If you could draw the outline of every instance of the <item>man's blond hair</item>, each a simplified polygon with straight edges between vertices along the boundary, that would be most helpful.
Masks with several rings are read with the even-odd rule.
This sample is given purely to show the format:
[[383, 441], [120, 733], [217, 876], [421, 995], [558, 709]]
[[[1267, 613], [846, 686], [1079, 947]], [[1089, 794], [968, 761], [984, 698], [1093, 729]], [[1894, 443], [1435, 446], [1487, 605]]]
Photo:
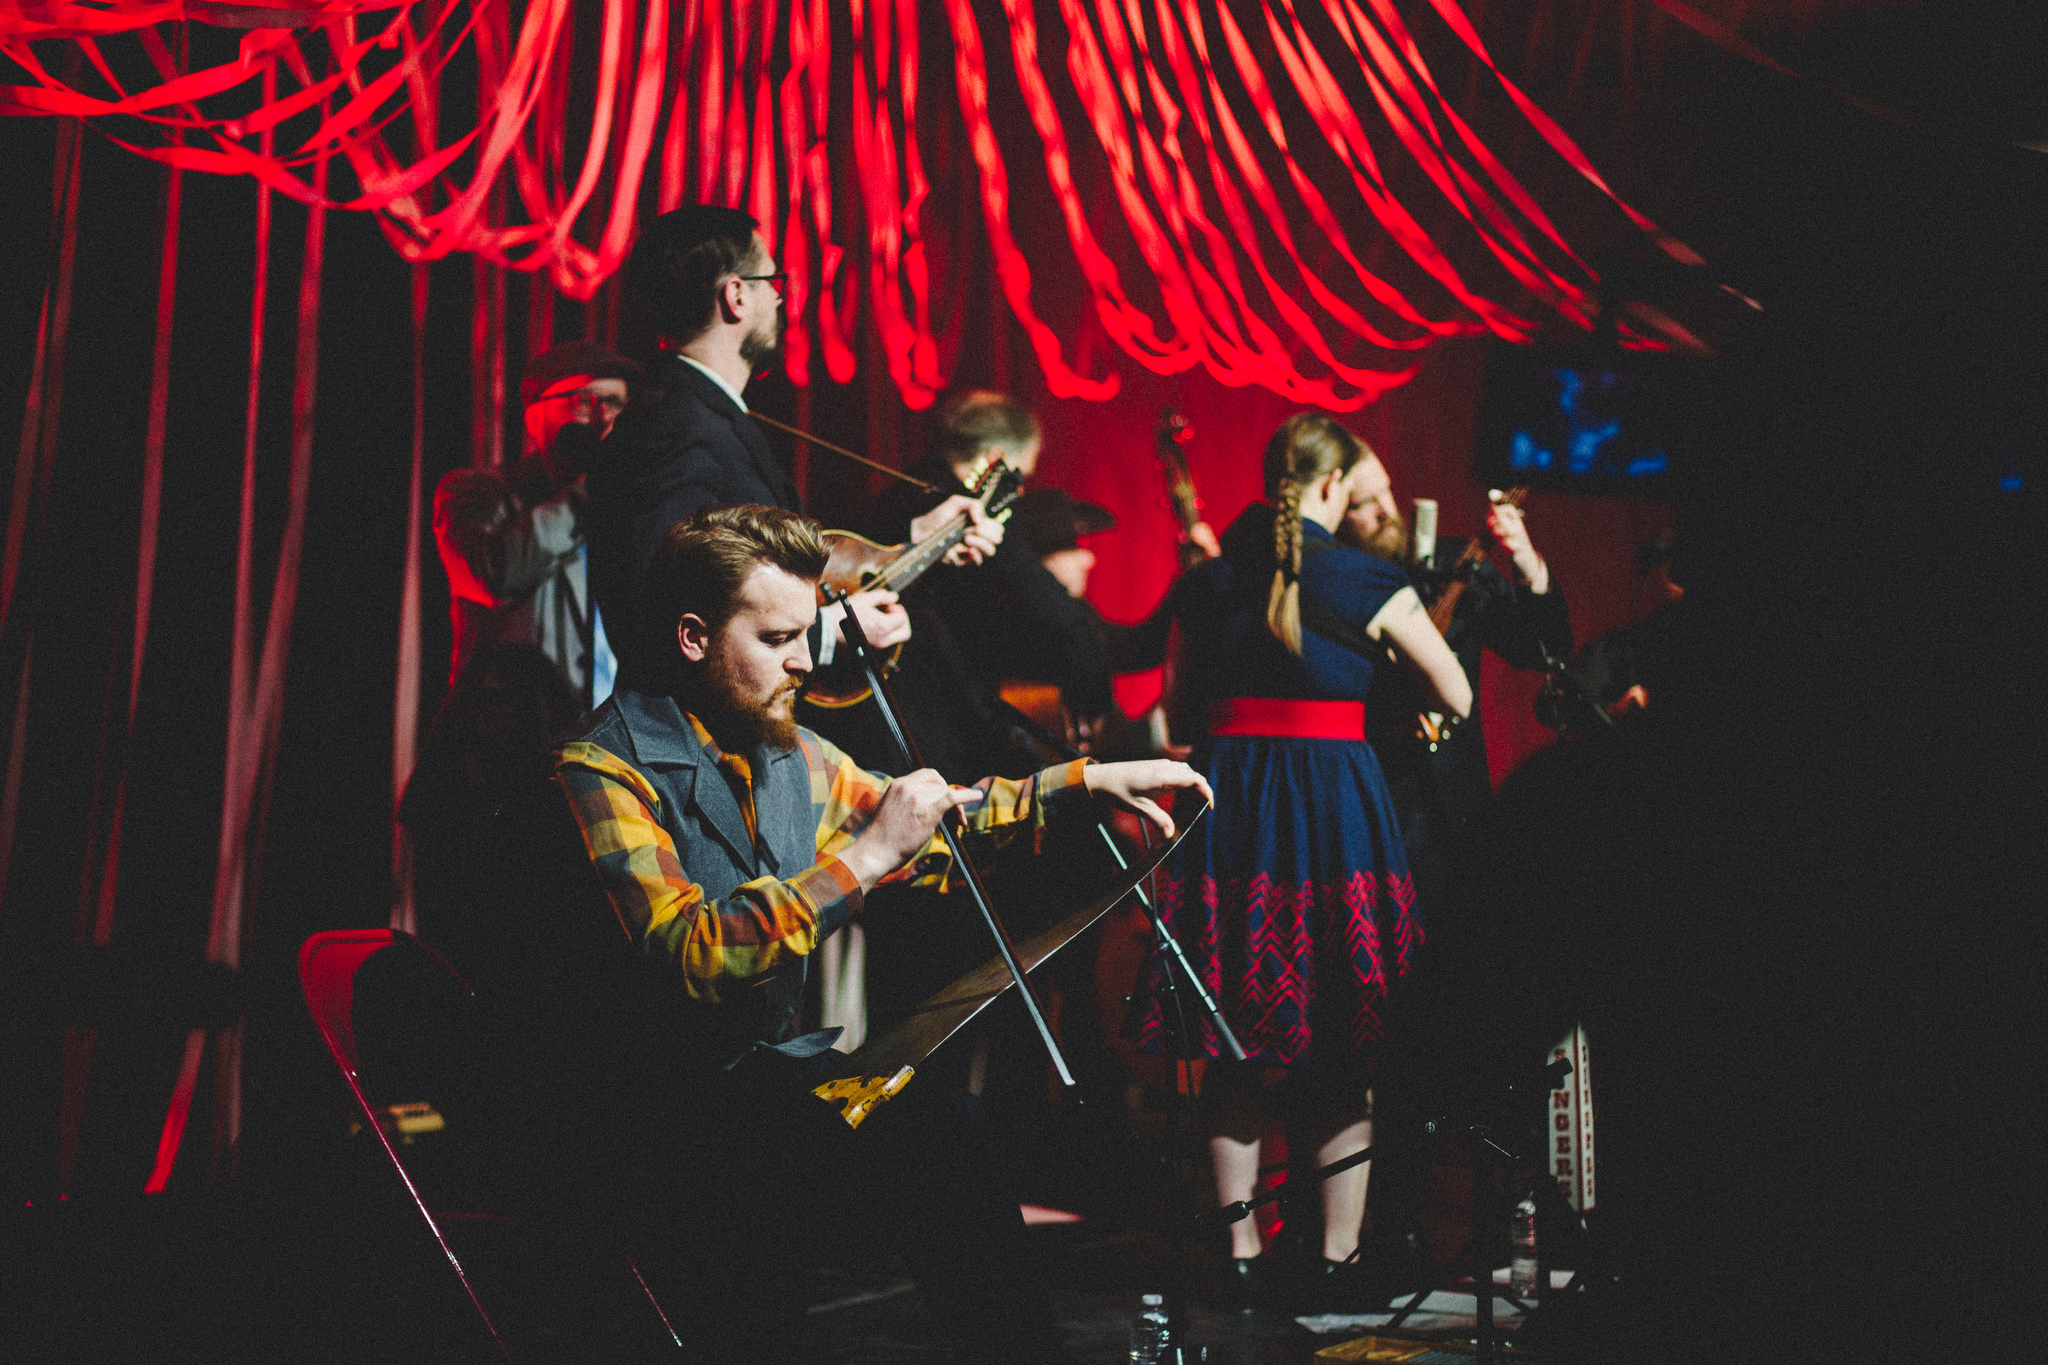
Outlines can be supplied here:
[[931, 450], [950, 463], [962, 465], [993, 446], [1017, 454], [1041, 440], [1041, 427], [1028, 407], [1007, 395], [990, 391], [970, 390], [951, 397], [935, 415]]
[[744, 504], [706, 507], [669, 529], [657, 549], [648, 573], [647, 596], [653, 618], [668, 633], [686, 613], [703, 619], [715, 634], [737, 612], [740, 589], [758, 564], [769, 564], [813, 583], [822, 576], [830, 553], [818, 521], [778, 507]]

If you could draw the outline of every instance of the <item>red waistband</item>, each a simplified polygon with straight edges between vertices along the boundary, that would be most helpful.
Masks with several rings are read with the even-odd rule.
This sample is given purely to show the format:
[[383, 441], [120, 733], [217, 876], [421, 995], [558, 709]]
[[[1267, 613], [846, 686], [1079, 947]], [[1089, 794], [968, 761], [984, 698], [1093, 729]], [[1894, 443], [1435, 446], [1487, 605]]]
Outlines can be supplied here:
[[1361, 700], [1331, 701], [1275, 698], [1241, 697], [1215, 701], [1210, 708], [1210, 732], [1215, 735], [1247, 735], [1364, 741], [1365, 737], [1365, 705]]

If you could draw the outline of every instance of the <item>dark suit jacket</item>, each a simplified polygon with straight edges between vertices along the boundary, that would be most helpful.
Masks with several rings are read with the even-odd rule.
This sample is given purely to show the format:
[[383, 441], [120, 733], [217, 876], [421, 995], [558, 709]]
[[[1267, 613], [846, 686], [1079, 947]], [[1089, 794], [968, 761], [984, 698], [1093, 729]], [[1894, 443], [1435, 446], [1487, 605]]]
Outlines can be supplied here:
[[[1548, 593], [1536, 596], [1488, 562], [1479, 565], [1459, 602], [1446, 637], [1473, 689], [1473, 712], [1433, 754], [1412, 737], [1414, 716], [1423, 707], [1420, 693], [1404, 668], [1379, 669], [1368, 697], [1368, 728], [1392, 796], [1417, 885], [1418, 907], [1426, 914], [1436, 908], [1449, 851], [1468, 821], [1491, 798], [1492, 786], [1479, 698], [1482, 650], [1491, 650], [1512, 669], [1542, 669], [1545, 649], [1558, 660], [1568, 659], [1574, 642], [1567, 602], [1554, 572]], [[1465, 546], [1461, 539], [1438, 540], [1438, 563], [1454, 562]]]
[[[1474, 691], [1473, 714], [1433, 755], [1409, 739], [1414, 712], [1421, 708], [1420, 696], [1404, 669], [1386, 669], [1376, 674], [1368, 705], [1380, 759], [1400, 807], [1409, 799], [1439, 803], [1451, 831], [1460, 828], [1491, 795], [1491, 781], [1478, 699], [1482, 650], [1491, 650], [1513, 669], [1542, 669], [1545, 649], [1561, 661], [1571, 657], [1573, 638], [1566, 599], [1554, 573], [1548, 593], [1535, 596], [1489, 562], [1476, 569], [1445, 634]], [[1438, 562], [1451, 562], [1464, 548], [1460, 539], [1438, 541]]]
[[[993, 697], [1002, 678], [1023, 677], [1057, 684], [1071, 710], [1083, 717], [1104, 715], [1114, 705], [1103, 643], [1096, 628], [1097, 614], [1087, 602], [1073, 598], [1042, 564], [1021, 533], [1013, 528], [988, 562], [975, 568], [936, 570], [918, 584], [912, 613], [925, 604], [945, 621], [975, 682]], [[931, 494], [900, 484], [884, 492], [863, 515], [861, 530], [886, 544], [906, 539], [911, 521], [947, 496], [967, 492], [944, 463], [933, 458], [912, 472], [940, 490]]]
[[[904, 601], [916, 633], [904, 648], [891, 690], [926, 762], [954, 782], [970, 783], [984, 775], [1025, 776], [1046, 764], [1044, 754], [1013, 744], [1016, 714], [1000, 703], [1000, 684], [1006, 677], [1029, 677], [1056, 683], [1078, 715], [1104, 714], [1113, 703], [1096, 612], [1088, 603], [1070, 597], [1013, 528], [991, 561], [977, 567], [939, 566], [913, 586]], [[967, 492], [944, 463], [933, 458], [911, 471], [935, 490], [895, 484], [870, 503], [856, 524], [858, 531], [885, 545], [906, 540], [911, 521], [951, 494]], [[804, 708], [801, 719], [867, 767], [895, 774], [903, 771], [893, 741], [874, 703], [866, 702], [845, 709]]]
[[666, 630], [654, 631], [634, 617], [645, 572], [661, 539], [673, 525], [703, 507], [716, 504], [758, 503], [802, 511], [801, 499], [761, 431], [711, 378], [673, 355], [656, 364], [602, 446], [587, 476], [590, 582], [605, 621], [608, 638], [621, 663], [621, 684], [664, 654]]

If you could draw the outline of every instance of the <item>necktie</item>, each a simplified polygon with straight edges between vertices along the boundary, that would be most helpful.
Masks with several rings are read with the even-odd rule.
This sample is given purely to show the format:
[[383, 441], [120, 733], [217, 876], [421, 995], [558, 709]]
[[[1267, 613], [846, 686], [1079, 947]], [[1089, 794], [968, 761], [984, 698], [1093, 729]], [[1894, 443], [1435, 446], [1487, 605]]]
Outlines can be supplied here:
[[[591, 704], [592, 708], [603, 704], [613, 691], [617, 676], [618, 662], [608, 643], [602, 616], [593, 597], [590, 603], [590, 619], [592, 628], [589, 673], [592, 693]], [[578, 548], [584, 561], [585, 582], [588, 583], [588, 545]]]

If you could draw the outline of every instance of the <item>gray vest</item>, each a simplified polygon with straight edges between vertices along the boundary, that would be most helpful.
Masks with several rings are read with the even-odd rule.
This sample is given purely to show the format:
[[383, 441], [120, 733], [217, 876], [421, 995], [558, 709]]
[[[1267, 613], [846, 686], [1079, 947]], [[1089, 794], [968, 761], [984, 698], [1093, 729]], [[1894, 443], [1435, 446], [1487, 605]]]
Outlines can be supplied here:
[[[817, 830], [806, 747], [777, 753], [758, 746], [750, 755], [759, 839], [749, 841], [745, 818], [729, 784], [671, 696], [622, 691], [595, 710], [574, 735], [625, 759], [644, 775], [660, 797], [659, 822], [672, 839], [682, 867], [709, 900], [723, 900], [744, 883], [766, 876], [789, 879], [815, 864]], [[700, 1007], [706, 1041], [735, 1056], [752, 1042], [783, 1043], [794, 1034], [808, 963], [800, 957], [793, 966], [727, 990], [720, 1005]]]

